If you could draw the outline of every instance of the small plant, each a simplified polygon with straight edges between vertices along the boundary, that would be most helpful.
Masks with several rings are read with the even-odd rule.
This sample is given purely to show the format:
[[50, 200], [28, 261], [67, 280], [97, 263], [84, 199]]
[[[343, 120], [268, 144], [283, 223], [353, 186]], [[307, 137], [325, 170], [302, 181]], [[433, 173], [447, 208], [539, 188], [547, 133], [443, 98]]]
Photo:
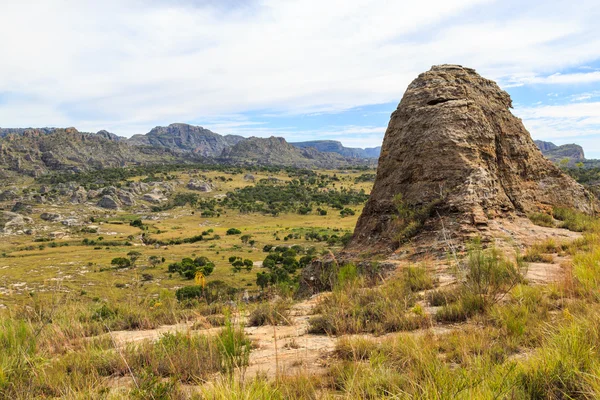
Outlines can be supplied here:
[[434, 281], [427, 271], [424, 267], [412, 266], [403, 269], [403, 279], [405, 283], [411, 291], [416, 292], [431, 289], [434, 287]]
[[279, 325], [289, 325], [290, 323], [289, 316], [290, 318], [290, 302], [281, 299], [280, 301], [263, 303], [259, 304], [250, 314], [248, 318], [248, 326]]
[[528, 215], [528, 217], [531, 221], [533, 223], [536, 225], [546, 227], [554, 227], [554, 220], [551, 215], [544, 213], [533, 213]]
[[242, 233], [239, 229], [235, 228], [229, 228], [226, 232], [227, 235], [237, 235]]

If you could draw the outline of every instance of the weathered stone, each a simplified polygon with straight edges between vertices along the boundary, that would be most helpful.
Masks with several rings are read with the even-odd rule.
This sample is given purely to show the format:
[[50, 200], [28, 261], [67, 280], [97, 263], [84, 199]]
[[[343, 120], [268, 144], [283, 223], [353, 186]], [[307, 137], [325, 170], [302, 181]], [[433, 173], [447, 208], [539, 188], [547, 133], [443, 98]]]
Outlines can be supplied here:
[[432, 212], [427, 222], [431, 231], [442, 229], [441, 225], [446, 218], [445, 229], [456, 232], [481, 229], [493, 218], [524, 215], [531, 212], [548, 211], [554, 206], [570, 207], [591, 214], [597, 206], [597, 201], [580, 185], [544, 157], [536, 146], [519, 118], [512, 115], [510, 96], [499, 88], [495, 82], [483, 78], [471, 69], [455, 65], [439, 65], [422, 74], [409, 85], [397, 109], [392, 115], [385, 135], [374, 186], [369, 199], [358, 221], [353, 238], [347, 250], [370, 251], [377, 247], [392, 249], [397, 246], [399, 233], [398, 203], [409, 209], [430, 208]]
[[157, 204], [167, 201], [168, 201], [168, 198], [164, 196], [164, 195], [160, 190], [155, 188], [150, 192], [145, 194], [142, 198], [142, 200]]
[[57, 213], [45, 212], [40, 215], [40, 218], [45, 221], [56, 221], [60, 219], [61, 219], [61, 215]]
[[10, 190], [6, 190], [0, 193], [0, 201], [8, 201], [16, 199], [18, 196], [16, 192], [16, 191], [9, 189]]
[[13, 212], [23, 214], [30, 214], [34, 211], [33, 210], [31, 205], [23, 202], [19, 201], [14, 204], [14, 205], [11, 210]]
[[23, 229], [25, 225], [31, 222], [30, 218], [23, 217], [22, 215], [12, 212], [4, 211], [0, 211], [0, 233], [10, 234], [15, 233], [19, 230]]
[[85, 203], [88, 199], [88, 193], [83, 187], [79, 187], [75, 190], [74, 190], [71, 196], [70, 201], [71, 203], [78, 204]]
[[97, 204], [98, 207], [106, 208], [107, 209], [111, 209], [115, 210], [119, 208], [119, 204], [117, 202], [113, 197], [106, 195], [104, 195]]
[[119, 200], [123, 205], [127, 206], [131, 206], [135, 205], [135, 200], [131, 193], [127, 192], [123, 190], [119, 190], [117, 193], [117, 196]]
[[213, 188], [211, 184], [207, 182], [195, 180], [190, 180], [187, 186], [188, 189], [197, 191], [206, 192], [210, 192], [214, 189]]

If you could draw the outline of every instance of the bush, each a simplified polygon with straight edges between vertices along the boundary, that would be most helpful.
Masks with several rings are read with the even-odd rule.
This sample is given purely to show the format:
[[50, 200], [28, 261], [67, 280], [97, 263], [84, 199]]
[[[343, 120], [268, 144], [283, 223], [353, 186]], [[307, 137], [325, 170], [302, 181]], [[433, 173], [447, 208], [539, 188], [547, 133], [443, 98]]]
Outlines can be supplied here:
[[429, 304], [434, 307], [443, 306], [452, 303], [456, 302], [459, 297], [459, 293], [455, 290], [435, 290], [427, 293], [426, 298]]
[[177, 301], [181, 301], [202, 298], [204, 295], [204, 288], [201, 286], [187, 286], [177, 289], [176, 294]]
[[250, 314], [248, 318], [248, 326], [279, 325], [290, 325], [290, 303], [281, 299], [280, 301], [263, 303], [259, 304]]
[[536, 225], [547, 227], [554, 227], [554, 220], [551, 215], [544, 213], [535, 213], [527, 215], [529, 216], [527, 217]]
[[351, 216], [355, 215], [355, 211], [349, 208], [344, 208], [344, 209], [340, 211], [341, 218], [342, 217]]
[[564, 208], [554, 208], [553, 211], [554, 217], [562, 222], [560, 226], [566, 229], [577, 232], [582, 232], [586, 231], [591, 232], [600, 232], [600, 221], [597, 219], [572, 209]]
[[434, 285], [434, 281], [425, 268], [421, 267], [413, 266], [415, 267], [408, 267], [403, 269], [403, 279], [405, 283], [410, 290], [414, 292], [432, 289]]
[[119, 269], [123, 268], [127, 268], [131, 266], [132, 264], [131, 260], [127, 258], [122, 257], [118, 257], [112, 259], [111, 263], [114, 267]]
[[322, 315], [313, 318], [309, 321], [311, 333], [339, 334], [374, 333], [378, 334], [406, 330], [412, 330], [428, 326], [429, 318], [421, 313], [413, 313], [412, 308], [415, 304], [416, 298], [408, 286], [401, 280], [391, 280], [380, 286], [372, 287], [365, 287], [366, 281], [362, 278], [357, 278], [342, 286], [337, 285], [332, 293], [322, 299], [314, 310]]
[[239, 229], [233, 228], [229, 228], [226, 232], [227, 235], [237, 235], [242, 233]]

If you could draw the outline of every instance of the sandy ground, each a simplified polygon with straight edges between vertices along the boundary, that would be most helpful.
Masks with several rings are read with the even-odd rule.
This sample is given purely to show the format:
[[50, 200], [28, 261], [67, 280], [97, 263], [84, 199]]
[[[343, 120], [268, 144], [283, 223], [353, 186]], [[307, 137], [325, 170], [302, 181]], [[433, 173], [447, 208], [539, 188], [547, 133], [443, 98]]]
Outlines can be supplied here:
[[[309, 321], [314, 308], [321, 297], [328, 294], [323, 293], [294, 305], [291, 310], [290, 325], [280, 326], [245, 327], [244, 330], [255, 346], [251, 353], [249, 366], [242, 372], [245, 378], [252, 378], [258, 376], [273, 378], [300, 373], [311, 375], [319, 375], [326, 372], [328, 358], [332, 356], [337, 338], [308, 333]], [[566, 230], [540, 227], [523, 220], [511, 221], [503, 220], [493, 224], [488, 229], [492, 230], [496, 238], [495, 246], [510, 256], [514, 256], [518, 252], [523, 253], [525, 249], [535, 243], [552, 237], [557, 243], [574, 241], [582, 235]], [[164, 326], [152, 330], [134, 331], [116, 331], [111, 333], [113, 339], [118, 346], [145, 340], [156, 340], [165, 333], [178, 331], [193, 334], [211, 335], [220, 331], [220, 327], [205, 329], [193, 329], [193, 323]], [[554, 256], [553, 263], [529, 263], [526, 277], [532, 284], [543, 284], [556, 281], [563, 276], [563, 265], [570, 262], [569, 258]], [[423, 263], [432, 270], [438, 281], [438, 287], [453, 285], [456, 280], [450, 270], [451, 258], [434, 260], [430, 258]], [[462, 327], [448, 325], [440, 326], [434, 325], [429, 329], [412, 332], [417, 335], [427, 332], [435, 334], [445, 334]], [[392, 256], [388, 261], [397, 265], [396, 273], [400, 272], [405, 265], [415, 264], [405, 259]], [[245, 316], [238, 317], [237, 323], [245, 326]], [[378, 340], [398, 334], [393, 333], [377, 337]], [[425, 310], [434, 314], [434, 309], [425, 305]], [[365, 337], [373, 337], [368, 335], [359, 335]]]

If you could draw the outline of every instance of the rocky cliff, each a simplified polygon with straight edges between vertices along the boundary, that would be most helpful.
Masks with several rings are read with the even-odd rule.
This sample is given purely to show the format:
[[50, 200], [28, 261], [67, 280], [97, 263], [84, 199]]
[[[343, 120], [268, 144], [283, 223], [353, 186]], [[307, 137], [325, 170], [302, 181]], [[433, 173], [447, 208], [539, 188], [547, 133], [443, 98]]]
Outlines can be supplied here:
[[292, 166], [300, 168], [332, 168], [347, 167], [351, 165], [356, 164], [356, 160], [344, 158], [340, 154], [321, 152], [312, 147], [302, 148], [298, 148], [289, 143], [283, 138], [273, 136], [269, 138], [262, 138], [252, 137], [244, 140], [229, 148], [224, 149], [219, 160], [223, 162], [246, 164], [279, 165]]
[[139, 146], [132, 146], [124, 142], [114, 135], [107, 132], [96, 134], [80, 132], [73, 128], [60, 129], [54, 128], [50, 131], [43, 129], [29, 129], [21, 131], [17, 130], [6, 134], [0, 141], [0, 170], [33, 176], [38, 176], [51, 171], [77, 171], [149, 163], [181, 161], [181, 158], [168, 149]]
[[596, 204], [588, 192], [543, 156], [518, 118], [510, 112], [511, 99], [495, 82], [481, 77], [474, 70], [456, 65], [439, 65], [418, 76], [408, 87], [400, 103], [392, 115], [385, 135], [373, 190], [356, 227], [349, 249], [367, 249], [373, 246], [393, 248], [405, 237], [420, 228], [439, 231], [442, 227], [449, 233], [473, 232], [485, 228], [492, 219], [549, 210], [554, 206], [571, 207], [590, 214]]
[[367, 148], [364, 149], [360, 148], [352, 148], [343, 146], [341, 142], [332, 140], [314, 140], [316, 141], [295, 142], [289, 143], [298, 148], [307, 148], [311, 147], [321, 152], [336, 153], [348, 158], [378, 158], [380, 153], [381, 147]]
[[223, 150], [236, 144], [244, 139], [242, 136], [230, 135], [223, 136], [201, 127], [177, 123], [164, 127], [156, 127], [144, 135], [134, 135], [127, 142], [136, 145], [143, 145], [166, 148], [170, 150], [182, 152], [192, 152], [204, 157], [215, 157], [220, 156]]
[[567, 144], [558, 146], [551, 142], [536, 140], [535, 143], [545, 157], [554, 162], [560, 162], [563, 160], [568, 159], [569, 163], [572, 164], [585, 160], [585, 156], [583, 148], [576, 144]]

